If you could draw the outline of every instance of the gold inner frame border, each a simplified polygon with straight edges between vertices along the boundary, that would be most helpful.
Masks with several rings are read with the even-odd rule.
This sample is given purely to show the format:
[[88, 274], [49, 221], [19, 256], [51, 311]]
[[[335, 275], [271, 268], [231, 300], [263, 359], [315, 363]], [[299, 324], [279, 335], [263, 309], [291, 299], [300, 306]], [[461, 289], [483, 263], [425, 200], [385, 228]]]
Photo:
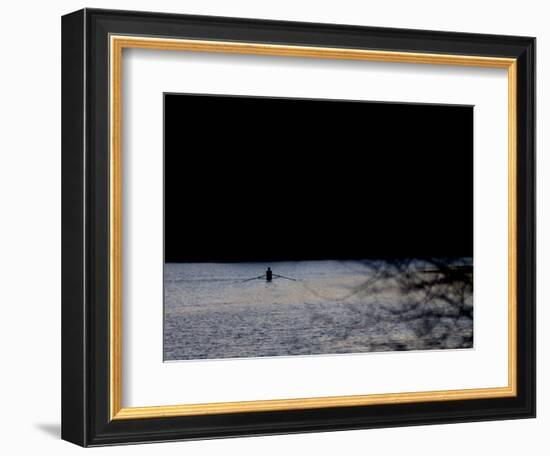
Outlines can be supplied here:
[[[384, 51], [373, 50], [217, 41], [111, 35], [109, 44], [110, 60], [110, 120], [110, 290], [109, 303], [110, 325], [110, 414], [111, 420], [221, 414], [246, 412], [273, 411], [440, 401], [513, 397], [517, 395], [517, 204], [517, 59], [477, 56]], [[264, 400], [233, 402], [188, 404], [164, 406], [122, 407], [122, 206], [122, 150], [121, 137], [122, 115], [122, 54], [124, 49], [149, 49], [163, 51], [178, 51], [259, 55], [342, 60], [350, 60], [496, 68], [507, 69], [508, 75], [508, 290], [508, 385], [504, 387], [416, 392]]]

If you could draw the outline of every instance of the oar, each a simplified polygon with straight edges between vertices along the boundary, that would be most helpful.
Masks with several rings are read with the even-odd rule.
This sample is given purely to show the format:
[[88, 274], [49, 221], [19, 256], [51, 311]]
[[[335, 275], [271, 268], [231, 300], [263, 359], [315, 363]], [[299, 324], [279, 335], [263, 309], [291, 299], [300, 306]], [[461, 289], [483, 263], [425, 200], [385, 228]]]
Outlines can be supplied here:
[[282, 276], [283, 275], [273, 274], [273, 275], [273, 276], [289, 280], [293, 281], [297, 281], [298, 280], [293, 278]]
[[240, 281], [240, 283], [244, 283], [245, 282], [254, 280], [264, 278], [265, 276], [266, 275], [262, 275], [260, 276], [259, 276], [247, 279]]

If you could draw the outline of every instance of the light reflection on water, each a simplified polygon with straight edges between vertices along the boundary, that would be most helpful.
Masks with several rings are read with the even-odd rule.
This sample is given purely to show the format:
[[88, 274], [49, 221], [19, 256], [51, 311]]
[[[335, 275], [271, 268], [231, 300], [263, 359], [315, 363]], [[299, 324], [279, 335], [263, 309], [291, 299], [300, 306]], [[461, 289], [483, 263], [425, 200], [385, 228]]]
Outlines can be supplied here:
[[[178, 360], [349, 353], [381, 351], [468, 348], [473, 346], [472, 258], [450, 260], [364, 261], [309, 261], [299, 262], [207, 264], [165, 264], [164, 360]], [[293, 281], [276, 277], [271, 283], [261, 280], [242, 281], [263, 274], [269, 265], [275, 274], [297, 279]]]

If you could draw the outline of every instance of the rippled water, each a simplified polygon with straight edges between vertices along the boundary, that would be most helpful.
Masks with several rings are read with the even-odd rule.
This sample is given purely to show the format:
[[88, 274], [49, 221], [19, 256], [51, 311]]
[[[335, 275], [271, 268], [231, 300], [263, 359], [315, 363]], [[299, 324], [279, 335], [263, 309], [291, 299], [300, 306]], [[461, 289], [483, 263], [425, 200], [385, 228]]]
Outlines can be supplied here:
[[[164, 275], [165, 288], [164, 345], [164, 360], [178, 360], [345, 353], [378, 351], [471, 348], [473, 344], [472, 259], [460, 259], [431, 261], [411, 260], [403, 262], [375, 261], [330, 261], [216, 264], [212, 263], [166, 264]], [[261, 280], [242, 281], [263, 274], [269, 265], [274, 273], [296, 279], [296, 282], [276, 277], [271, 283]]]

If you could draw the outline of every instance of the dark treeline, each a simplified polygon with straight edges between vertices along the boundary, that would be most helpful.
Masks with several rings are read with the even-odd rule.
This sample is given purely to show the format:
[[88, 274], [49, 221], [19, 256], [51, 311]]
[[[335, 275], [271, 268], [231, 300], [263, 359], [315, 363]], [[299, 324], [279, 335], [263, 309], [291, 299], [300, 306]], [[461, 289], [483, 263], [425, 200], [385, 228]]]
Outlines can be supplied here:
[[281, 260], [433, 257], [473, 256], [473, 107], [210, 96], [165, 95], [165, 261], [170, 262], [276, 261]]

